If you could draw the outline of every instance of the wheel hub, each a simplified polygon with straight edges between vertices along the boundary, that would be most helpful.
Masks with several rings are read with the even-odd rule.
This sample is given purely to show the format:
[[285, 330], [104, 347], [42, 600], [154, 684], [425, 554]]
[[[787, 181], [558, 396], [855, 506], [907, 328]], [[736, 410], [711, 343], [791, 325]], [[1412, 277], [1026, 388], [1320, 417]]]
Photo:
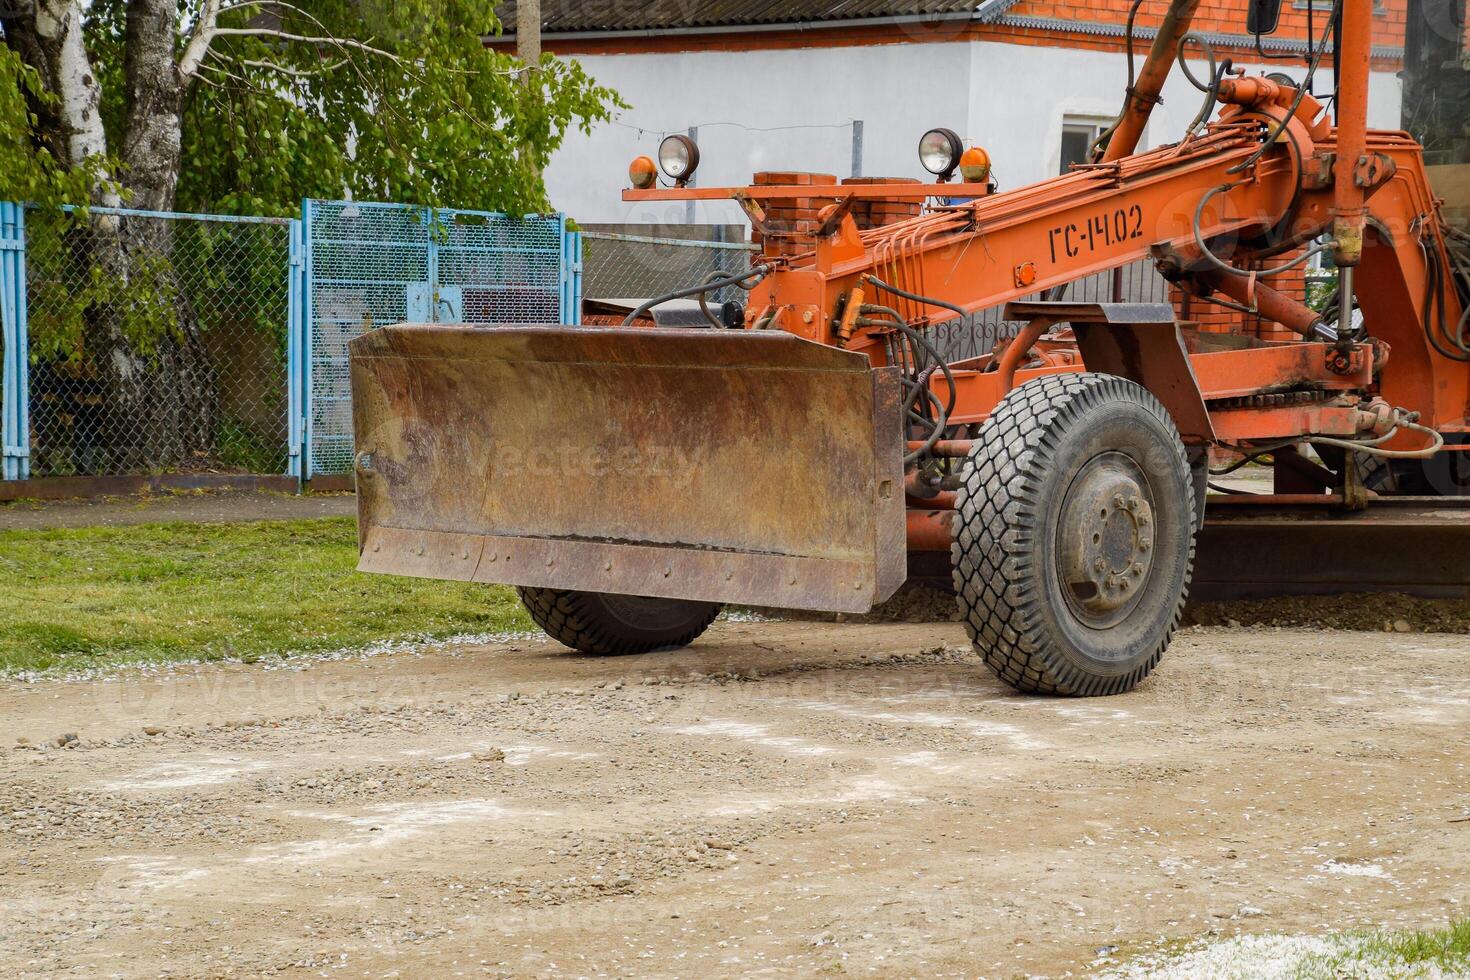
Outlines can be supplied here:
[[1135, 462], [1122, 453], [1105, 453], [1088, 462], [1078, 474], [1064, 498], [1057, 547], [1064, 594], [1075, 615], [1092, 627], [1103, 628], [1119, 623], [1137, 603], [1152, 569], [1155, 509], [1151, 488]]

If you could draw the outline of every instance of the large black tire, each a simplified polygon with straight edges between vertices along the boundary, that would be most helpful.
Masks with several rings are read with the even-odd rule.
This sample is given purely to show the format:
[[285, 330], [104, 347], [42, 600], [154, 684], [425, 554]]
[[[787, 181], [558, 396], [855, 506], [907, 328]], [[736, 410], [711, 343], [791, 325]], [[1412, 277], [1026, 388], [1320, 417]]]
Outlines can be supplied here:
[[958, 499], [952, 560], [959, 609], [973, 643], [999, 677], [1022, 692], [1079, 696], [1111, 695], [1132, 689], [1156, 667], [1180, 619], [1192, 571], [1196, 509], [1191, 469], [1178, 433], [1167, 411], [1147, 390], [1125, 379], [1101, 374], [1067, 374], [1038, 378], [1012, 391], [981, 428]]
[[1194, 527], [1197, 534], [1203, 527], [1209, 487], [1209, 447], [1192, 447], [1187, 450], [1186, 455], [1190, 467], [1195, 506], [1195, 518]]
[[1459, 497], [1470, 496], [1470, 452], [1443, 452], [1428, 460], [1414, 459], [1389, 459], [1358, 452], [1353, 454], [1352, 465], [1357, 465], [1359, 476], [1367, 489], [1383, 495], [1407, 495]]
[[721, 603], [615, 595], [544, 588], [517, 587], [517, 592], [531, 617], [551, 638], [581, 653], [600, 655], [638, 654], [687, 646], [707, 629], [721, 611]]

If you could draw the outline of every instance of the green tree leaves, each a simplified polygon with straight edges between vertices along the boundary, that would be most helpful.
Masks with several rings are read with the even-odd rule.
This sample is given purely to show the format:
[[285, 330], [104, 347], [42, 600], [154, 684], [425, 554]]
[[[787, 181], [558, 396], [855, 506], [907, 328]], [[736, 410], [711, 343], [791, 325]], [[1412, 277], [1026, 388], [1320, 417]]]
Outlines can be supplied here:
[[[290, 213], [304, 196], [398, 201], [523, 213], [548, 209], [539, 171], [571, 127], [586, 129], [620, 104], [615, 94], [595, 83], [578, 65], [547, 57], [524, 85], [515, 59], [485, 48], [480, 38], [497, 29], [492, 3], [415, 0], [404, 2], [331, 0], [296, 9], [267, 4], [222, 14], [221, 27], [241, 29], [259, 26], [263, 10], [272, 13], [271, 33], [218, 36], [185, 100], [183, 156], [178, 194], [180, 208], [274, 214]], [[327, 41], [295, 42], [277, 35], [315, 36]], [[521, 160], [522, 148], [529, 147], [533, 161]]]

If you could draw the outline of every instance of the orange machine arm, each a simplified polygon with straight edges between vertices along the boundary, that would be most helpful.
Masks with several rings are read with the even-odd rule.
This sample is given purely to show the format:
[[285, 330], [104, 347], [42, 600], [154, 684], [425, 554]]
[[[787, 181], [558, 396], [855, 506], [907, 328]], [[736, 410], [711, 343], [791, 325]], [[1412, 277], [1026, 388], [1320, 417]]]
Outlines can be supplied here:
[[[1015, 191], [984, 196], [982, 185], [807, 185], [624, 191], [625, 201], [732, 197], [748, 208], [789, 195], [831, 201], [808, 252], [761, 257], [770, 273], [751, 291], [746, 326], [777, 327], [813, 341], [865, 352], [878, 367], [887, 363], [889, 328], [843, 311], [849, 305], [881, 303], [912, 327], [930, 325], [1025, 297], [1151, 256], [1187, 291], [1253, 310], [1315, 341], [1316, 312], [1250, 278], [1246, 263], [1287, 252], [1330, 233], [1345, 295], [1356, 296], [1375, 342], [1257, 345], [1248, 353], [1193, 350], [1189, 367], [1216, 424], [1210, 438], [1271, 439], [1351, 426], [1351, 409], [1343, 399], [1341, 418], [1317, 411], [1229, 413], [1252, 394], [1289, 390], [1370, 392], [1389, 352], [1397, 363], [1380, 381], [1383, 396], [1441, 430], [1465, 430], [1470, 400], [1470, 371], [1438, 350], [1424, 328], [1428, 287], [1450, 263], [1419, 147], [1406, 134], [1365, 130], [1368, 42], [1362, 37], [1369, 0], [1344, 0], [1344, 57], [1339, 87], [1340, 127], [1333, 129], [1315, 98], [1262, 77], [1228, 77], [1219, 84], [1220, 120], [1180, 144], [1128, 156], [1192, 14], [1193, 0], [1175, 0], [1168, 19], [1114, 129], [1103, 161]], [[1034, 331], [1019, 337], [1002, 372], [989, 363], [958, 365], [953, 425], [984, 419], [1010, 386], [1012, 373], [1036, 338]], [[948, 197], [924, 215], [861, 231], [846, 210], [858, 197]], [[1081, 369], [1076, 352], [1056, 347], [1039, 372]], [[1459, 297], [1441, 281], [1440, 309], [1450, 323], [1459, 322]], [[880, 291], [874, 278], [906, 292]], [[1023, 365], [1013, 381], [1029, 378]]]
[[[847, 219], [806, 254], [767, 259], [773, 270], [751, 293], [747, 318], [820, 342], [867, 352], [877, 366], [886, 363], [882, 328], [861, 328], [843, 337], [842, 303], [870, 274], [904, 290], [973, 312], [1165, 252], [1199, 263], [1193, 270], [1209, 283], [1211, 270], [1195, 247], [1196, 233], [1218, 253], [1234, 247], [1237, 262], [1272, 244], [1278, 249], [1310, 241], [1333, 227], [1333, 181], [1320, 170], [1335, 155], [1335, 133], [1317, 117], [1321, 107], [1306, 97], [1276, 146], [1238, 175], [1229, 173], [1259, 150], [1263, 131], [1282, 120], [1294, 93], [1241, 86], [1242, 92], [1271, 95], [1273, 102], [1225, 109], [1221, 121], [1193, 141], [1091, 166], [1025, 188], [938, 208], [920, 217], [861, 232]], [[1418, 147], [1403, 134], [1374, 132], [1364, 146], [1381, 160], [1380, 179], [1364, 192], [1374, 194], [1366, 277], [1358, 296], [1378, 338], [1404, 362], [1384, 385], [1390, 400], [1445, 428], [1462, 427], [1469, 395], [1464, 367], [1434, 354], [1421, 329], [1426, 248], [1444, 250]], [[1329, 367], [1331, 345], [1318, 343], [1312, 360], [1299, 352], [1260, 350], [1249, 357], [1199, 352], [1191, 359], [1205, 399], [1232, 398], [1298, 384], [1324, 389], [1361, 389], [1371, 384], [1372, 351], [1359, 350], [1350, 373]], [[1315, 313], [1249, 280], [1215, 273], [1227, 296], [1245, 298], [1297, 330], [1309, 330]], [[960, 370], [954, 423], [981, 420], [1006, 391], [995, 373]], [[1296, 435], [1295, 425], [1321, 425], [1321, 414], [1254, 413], [1258, 427], [1227, 420], [1220, 433], [1243, 439]], [[955, 316], [949, 309], [892, 295], [876, 296], [870, 286], [865, 296], [895, 308], [910, 325], [936, 324]], [[756, 196], [786, 188], [625, 191], [625, 199]], [[849, 188], [800, 188], [805, 195], [840, 200]]]

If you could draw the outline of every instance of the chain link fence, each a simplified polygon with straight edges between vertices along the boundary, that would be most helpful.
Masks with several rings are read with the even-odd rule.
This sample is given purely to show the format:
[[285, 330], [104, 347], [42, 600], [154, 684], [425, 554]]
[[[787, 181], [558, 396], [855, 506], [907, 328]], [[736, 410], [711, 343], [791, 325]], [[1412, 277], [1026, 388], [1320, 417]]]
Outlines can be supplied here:
[[[1160, 276], [1151, 260], [1144, 260], [1077, 280], [1063, 286], [1059, 294], [1050, 298], [1058, 301], [1081, 302], [1170, 303], [1169, 283]], [[1015, 336], [1023, 326], [1023, 322], [1003, 319], [1003, 306], [996, 306], [936, 326], [929, 332], [940, 351], [952, 362], [991, 353], [1001, 341]], [[1039, 301], [1043, 296], [1039, 293], [1026, 298]]]
[[[729, 242], [585, 231], [582, 235], [583, 261], [583, 295], [591, 306], [583, 321], [592, 324], [621, 319], [614, 314], [599, 316], [596, 302], [648, 298], [695, 284], [711, 274], [728, 275], [749, 269], [756, 248], [747, 242]], [[710, 302], [715, 305], [729, 301], [744, 302], [745, 292], [735, 285], [710, 292]]]
[[[689, 238], [630, 235], [589, 231], [583, 233], [584, 293], [590, 305], [584, 321], [590, 324], [615, 323], [622, 319], [617, 313], [598, 314], [598, 301], [643, 299], [695, 284], [710, 274], [728, 275], [748, 268], [758, 248], [745, 242], [720, 242]], [[1055, 299], [1082, 302], [1118, 302], [1170, 302], [1168, 283], [1157, 272], [1152, 262], [1145, 260], [1069, 283]], [[1000, 341], [1014, 336], [1024, 324], [1003, 319], [1001, 305], [931, 327], [927, 332], [947, 359], [954, 361], [990, 353]], [[734, 286], [710, 293], [711, 303], [744, 302], [745, 292]], [[678, 234], [670, 228], [665, 235]]]
[[96, 209], [30, 213], [26, 221], [26, 282], [30, 360], [29, 396], [30, 470], [32, 477], [228, 472], [283, 473], [288, 463], [287, 365], [290, 219], [207, 217]]

